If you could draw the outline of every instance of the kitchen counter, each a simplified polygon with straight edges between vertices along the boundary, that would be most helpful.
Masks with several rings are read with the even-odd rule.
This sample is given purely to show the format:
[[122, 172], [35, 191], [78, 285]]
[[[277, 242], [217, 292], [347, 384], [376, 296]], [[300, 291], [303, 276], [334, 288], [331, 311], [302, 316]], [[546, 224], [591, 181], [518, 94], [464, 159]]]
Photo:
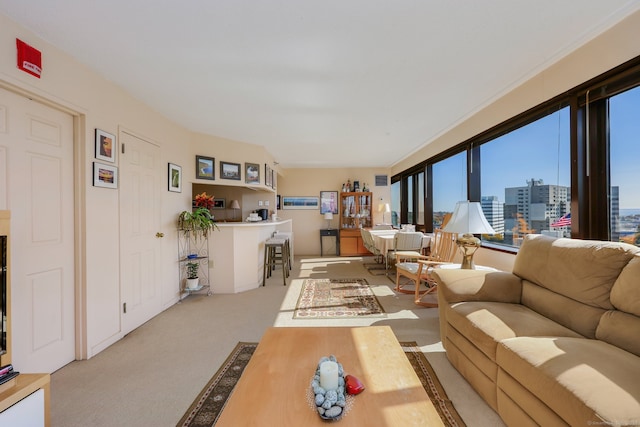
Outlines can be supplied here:
[[[286, 220], [271, 220], [251, 222], [216, 222], [218, 230], [214, 230], [209, 236], [209, 249], [211, 289], [214, 293], [236, 293], [260, 287], [262, 280], [265, 241], [270, 238], [275, 231], [292, 232], [292, 219]], [[291, 241], [291, 252], [294, 253], [293, 241]]]

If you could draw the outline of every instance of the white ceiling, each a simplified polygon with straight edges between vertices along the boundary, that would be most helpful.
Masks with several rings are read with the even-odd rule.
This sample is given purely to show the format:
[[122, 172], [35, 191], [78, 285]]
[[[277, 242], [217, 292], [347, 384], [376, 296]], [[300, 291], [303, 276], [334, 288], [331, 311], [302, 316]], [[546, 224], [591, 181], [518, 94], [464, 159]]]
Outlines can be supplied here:
[[412, 153], [475, 112], [640, 8], [639, 0], [173, 0], [0, 0], [0, 11], [100, 73], [169, 118], [191, 130], [266, 147], [282, 167], [388, 167]]

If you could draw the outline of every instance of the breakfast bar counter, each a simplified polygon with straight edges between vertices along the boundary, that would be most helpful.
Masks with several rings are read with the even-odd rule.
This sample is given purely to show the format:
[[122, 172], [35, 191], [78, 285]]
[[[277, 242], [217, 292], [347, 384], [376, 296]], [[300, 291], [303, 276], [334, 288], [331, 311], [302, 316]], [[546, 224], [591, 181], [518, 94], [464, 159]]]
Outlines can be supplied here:
[[[213, 230], [209, 236], [209, 269], [211, 285], [211, 290], [215, 293], [237, 293], [260, 287], [262, 280], [265, 241], [271, 237], [274, 232], [292, 232], [292, 219], [286, 220], [272, 220], [253, 222], [222, 222], [216, 223], [218, 230]], [[293, 242], [291, 242], [291, 251], [293, 255]]]

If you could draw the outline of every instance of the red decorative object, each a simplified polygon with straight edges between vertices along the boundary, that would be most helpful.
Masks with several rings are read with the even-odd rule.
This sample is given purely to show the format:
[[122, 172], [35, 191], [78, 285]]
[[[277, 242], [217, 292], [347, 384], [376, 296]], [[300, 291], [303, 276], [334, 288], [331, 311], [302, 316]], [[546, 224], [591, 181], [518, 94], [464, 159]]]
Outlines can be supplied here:
[[204, 192], [195, 196], [195, 203], [196, 207], [203, 207], [207, 209], [211, 209], [213, 207], [214, 201], [214, 197], [212, 196], [208, 196], [208, 195]]
[[26, 72], [38, 78], [41, 76], [42, 68], [41, 52], [35, 48], [16, 38], [17, 54], [17, 67], [21, 70]]
[[356, 395], [362, 392], [365, 388], [361, 381], [355, 377], [351, 375], [346, 375], [345, 380], [346, 390], [348, 394], [352, 395]]

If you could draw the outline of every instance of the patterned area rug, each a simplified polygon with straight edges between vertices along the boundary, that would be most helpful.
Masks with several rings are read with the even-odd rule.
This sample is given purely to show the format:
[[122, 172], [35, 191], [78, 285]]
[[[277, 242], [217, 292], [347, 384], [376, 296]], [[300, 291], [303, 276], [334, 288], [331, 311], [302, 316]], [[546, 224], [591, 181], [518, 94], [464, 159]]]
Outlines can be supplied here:
[[305, 319], [312, 319], [343, 318], [367, 316], [382, 317], [386, 315], [376, 296], [365, 279], [306, 279], [302, 286], [301, 292], [292, 318]]
[[[210, 427], [215, 425], [232, 391], [255, 350], [257, 343], [239, 343], [222, 366], [209, 382], [198, 396], [177, 425], [177, 427]], [[401, 346], [415, 371], [445, 426], [456, 427], [465, 427], [464, 423], [446, 394], [430, 364], [415, 342], [401, 342]]]

